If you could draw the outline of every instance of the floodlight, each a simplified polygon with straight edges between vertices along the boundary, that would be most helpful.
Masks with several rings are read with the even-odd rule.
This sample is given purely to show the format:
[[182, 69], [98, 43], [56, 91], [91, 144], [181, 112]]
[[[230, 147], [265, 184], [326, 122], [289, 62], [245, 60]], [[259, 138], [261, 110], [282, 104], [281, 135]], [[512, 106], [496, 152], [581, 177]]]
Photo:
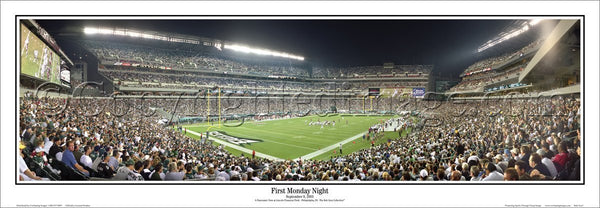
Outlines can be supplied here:
[[85, 28], [84, 29], [84, 33], [87, 34], [94, 34], [98, 33], [98, 29], [96, 28], [91, 28], [87, 27]]
[[[167, 41], [174, 42], [187, 43], [200, 44], [200, 42], [196, 40], [185, 39], [172, 37], [168, 37], [159, 35], [143, 33], [144, 32], [135, 31], [124, 29], [99, 28], [89, 27], [85, 27], [83, 31], [86, 34], [110, 34], [118, 36], [126, 36], [138, 38], [151, 39]], [[303, 61], [304, 57], [294, 55], [286, 53], [281, 52], [273, 51], [266, 49], [253, 48], [245, 46], [239, 45], [230, 45], [224, 44], [223, 48], [245, 53], [251, 53], [261, 55], [266, 55], [287, 58]], [[213, 46], [221, 50], [222, 43], [215, 43]]]
[[231, 45], [225, 44], [223, 48], [232, 50], [245, 53], [250, 53], [260, 55], [266, 55], [280, 57], [294, 59], [303, 61], [304, 57], [292, 55], [287, 53], [278, 52], [265, 49], [251, 48], [246, 46], [238, 45]]
[[535, 19], [531, 21], [530, 20], [529, 25], [533, 26], [537, 24], [543, 20], [541, 19]]
[[103, 34], [113, 34], [113, 30], [109, 29], [98, 29], [98, 33]]
[[142, 34], [142, 37], [148, 39], [154, 39], [154, 35], [148, 34]]
[[536, 19], [532, 20], [527, 23], [525, 23], [523, 27], [519, 29], [516, 29], [512, 31], [504, 33], [504, 32], [499, 35], [501, 36], [494, 39], [487, 42], [483, 45], [478, 48], [478, 52], [481, 52], [487, 49], [505, 41], [517, 36], [527, 31], [532, 27], [542, 21], [542, 19]]
[[140, 37], [141, 35], [141, 33], [130, 31], [128, 31], [127, 34], [128, 36], [133, 37]]

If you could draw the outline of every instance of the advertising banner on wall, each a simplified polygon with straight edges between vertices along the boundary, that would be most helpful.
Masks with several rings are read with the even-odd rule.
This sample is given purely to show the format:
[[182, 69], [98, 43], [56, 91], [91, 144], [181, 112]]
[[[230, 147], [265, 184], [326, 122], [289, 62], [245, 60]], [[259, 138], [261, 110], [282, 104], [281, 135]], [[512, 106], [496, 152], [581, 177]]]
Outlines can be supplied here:
[[412, 96], [416, 98], [423, 98], [425, 94], [425, 88], [413, 88], [412, 91]]

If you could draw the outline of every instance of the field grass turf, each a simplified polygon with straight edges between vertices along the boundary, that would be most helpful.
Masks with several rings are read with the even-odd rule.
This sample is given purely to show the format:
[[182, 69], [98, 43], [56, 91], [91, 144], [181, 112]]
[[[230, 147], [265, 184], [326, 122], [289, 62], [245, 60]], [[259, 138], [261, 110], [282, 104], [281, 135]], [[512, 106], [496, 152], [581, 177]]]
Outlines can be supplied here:
[[[343, 155], [347, 155], [362, 149], [371, 148], [371, 140], [363, 140], [362, 137], [342, 145]], [[383, 143], [387, 143], [388, 139], [394, 140], [399, 138], [397, 132], [384, 132], [384, 136], [374, 141], [376, 146]], [[313, 158], [313, 160], [328, 160], [335, 156], [340, 156], [339, 148], [335, 148], [335, 154], [333, 150], [324, 153]], [[402, 137], [405, 137], [406, 135], [411, 133], [411, 128], [407, 129], [402, 132]]]
[[[263, 141], [244, 146], [245, 148], [253, 150], [283, 159], [294, 159], [334, 144], [368, 130], [373, 125], [389, 119], [392, 116], [345, 116], [337, 115], [327, 117], [311, 116], [281, 120], [276, 120], [257, 122], [246, 122], [242, 125], [238, 127], [210, 127], [210, 131], [220, 131], [236, 137], [259, 140]], [[188, 129], [200, 133], [205, 133], [209, 127], [206, 123], [193, 125], [183, 126]], [[326, 126], [321, 129], [320, 125], [307, 126], [311, 119], [314, 121], [336, 121], [336, 126]], [[238, 151], [231, 151], [235, 156], [242, 153]], [[350, 152], [352, 147], [348, 147]]]

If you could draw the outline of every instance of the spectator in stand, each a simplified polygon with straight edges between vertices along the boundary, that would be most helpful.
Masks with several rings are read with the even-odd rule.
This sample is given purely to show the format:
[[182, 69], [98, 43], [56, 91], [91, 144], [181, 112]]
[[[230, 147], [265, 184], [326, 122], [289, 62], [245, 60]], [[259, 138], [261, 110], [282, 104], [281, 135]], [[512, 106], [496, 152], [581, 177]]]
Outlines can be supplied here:
[[430, 176], [429, 178], [429, 174], [427, 170], [426, 169], [422, 169], [420, 172], [419, 177], [420, 175], [419, 181], [433, 181], [433, 180]]
[[84, 155], [81, 156], [80, 163], [89, 168], [92, 168], [92, 163], [93, 163], [91, 158], [90, 155], [91, 154], [93, 149], [88, 145], [84, 147]]
[[471, 178], [470, 181], [479, 181], [481, 180], [480, 169], [479, 170], [478, 166], [474, 165], [472, 166], [471, 166], [470, 170], [470, 174]]
[[461, 181], [461, 179], [462, 175], [460, 171], [453, 171], [451, 174], [451, 181]]
[[121, 152], [115, 149], [110, 157], [108, 164], [113, 170], [118, 170], [121, 157]]
[[519, 176], [515, 168], [507, 168], [504, 173], [504, 180], [507, 181], [515, 181], [519, 180]]
[[548, 170], [550, 173], [550, 175], [549, 176], [553, 178], [557, 176], [558, 174], [558, 172], [554, 164], [551, 160], [551, 159], [546, 156], [550, 156], [542, 149], [540, 149], [537, 151], [538, 155], [539, 155], [542, 157], [541, 162]]
[[543, 157], [552, 159], [555, 155], [553, 151], [550, 150], [550, 148], [549, 144], [546, 140], [542, 140], [543, 144], [542, 142], [542, 149], [545, 153], [546, 154], [542, 155]]
[[195, 174], [196, 174], [195, 170], [193, 170], [193, 164], [191, 163], [186, 163], [184, 166], [185, 174], [185, 178], [188, 179], [193, 179], [195, 178]]
[[197, 173], [195, 174], [195, 178], [198, 179], [202, 180], [207, 179], [208, 179], [208, 175], [204, 172], [205, 168], [201, 166], [198, 166], [197, 169]]
[[571, 171], [568, 179], [571, 180], [578, 180], [580, 179], [581, 163], [580, 165], [581, 153], [581, 147], [578, 147], [576, 151], [576, 156], [578, 157], [571, 159], [574, 160], [572, 166], [572, 171]]
[[532, 171], [535, 170], [539, 171], [539, 173], [545, 176], [551, 176], [551, 174], [549, 170], [547, 168], [541, 161], [542, 160], [540, 155], [536, 153], [532, 153], [529, 162], [529, 164], [532, 168], [530, 172], [530, 177]]
[[143, 161], [143, 165], [144, 167], [142, 171], [139, 173], [143, 176], [144, 180], [150, 180], [151, 175], [152, 171], [150, 170], [151, 166], [151, 161], [150, 163], [149, 157]]
[[81, 156], [82, 158], [83, 154], [80, 150], [81, 145], [79, 140], [76, 139], [75, 142], [74, 150], [72, 152], [76, 161], [81, 161]]
[[143, 181], [144, 179], [142, 175], [140, 173], [144, 168], [143, 162], [139, 161], [136, 161], [134, 165], [134, 169], [128, 172], [127, 179], [127, 180], [136, 181]]
[[179, 181], [184, 179], [185, 175], [185, 174], [184, 170], [179, 170], [177, 164], [178, 163], [172, 162], [170, 164], [169, 162], [168, 169], [169, 169], [166, 175], [164, 180], [174, 180]]
[[128, 180], [129, 173], [133, 171], [135, 169], [134, 167], [135, 163], [133, 159], [130, 159], [125, 162], [125, 166], [122, 166], [117, 169], [117, 172], [113, 179], [118, 180]]
[[529, 146], [524, 145], [520, 147], [521, 153], [519, 157], [521, 161], [522, 161], [526, 162], [523, 167], [529, 172], [531, 171], [531, 167], [529, 165], [530, 156], [531, 154]]
[[531, 180], [531, 178], [527, 171], [525, 167], [527, 166], [525, 162], [521, 160], [520, 160], [516, 162], [515, 166], [515, 170], [517, 171], [519, 178], [519, 180]]
[[101, 163], [99, 164], [98, 165], [97, 169], [99, 176], [99, 177], [106, 178], [112, 178], [114, 174], [115, 171], [108, 165], [109, 159], [110, 161], [110, 157], [106, 152], [101, 155], [101, 156], [103, 159]]
[[87, 176], [89, 176], [89, 172], [79, 165], [76, 160], [74, 155], [73, 154], [74, 149], [75, 151], [74, 143], [76, 143], [72, 140], [71, 140], [67, 142], [67, 149], [63, 152], [62, 161], [66, 165], [75, 170], [77, 170], [86, 175]]
[[163, 167], [161, 163], [157, 163], [154, 167], [154, 171], [151, 173], [150, 180], [157, 180], [159, 181], [164, 179]]
[[61, 139], [57, 136], [53, 138], [53, 144], [50, 149], [49, 153], [50, 157], [55, 158], [57, 153], [65, 151], [61, 148], [62, 139]]
[[566, 142], [560, 142], [558, 145], [558, 152], [559, 152], [552, 160], [556, 165], [557, 163], [557, 171], [562, 171], [566, 164], [569, 159], [568, 157], [567, 144]]
[[21, 152], [27, 147], [21, 142], [19, 142], [19, 152], [20, 156], [18, 158], [17, 156], [18, 160], [19, 180], [22, 181], [41, 180], [49, 180], [46, 178], [42, 178], [38, 176], [32, 171], [28, 168], [27, 164], [23, 158], [24, 157], [28, 157]]
[[437, 171], [437, 172], [435, 176], [434, 181], [447, 181], [446, 178], [445, 170], [443, 168], [439, 168]]
[[488, 162], [486, 168], [485, 178], [482, 179], [482, 181], [500, 181], [504, 179], [504, 176], [500, 173], [497, 170], [496, 165], [491, 162]]

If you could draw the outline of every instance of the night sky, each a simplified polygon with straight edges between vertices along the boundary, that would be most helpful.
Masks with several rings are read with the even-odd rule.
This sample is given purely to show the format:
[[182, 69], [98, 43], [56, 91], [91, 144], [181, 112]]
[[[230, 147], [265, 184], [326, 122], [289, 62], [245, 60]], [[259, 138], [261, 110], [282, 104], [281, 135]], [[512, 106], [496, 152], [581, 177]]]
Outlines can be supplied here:
[[[251, 46], [286, 52], [304, 56], [305, 60], [316, 66], [354, 66], [381, 65], [385, 62], [393, 62], [397, 64], [435, 64], [434, 73], [456, 78], [466, 67], [483, 58], [481, 54], [476, 53], [478, 47], [507, 29], [515, 22], [511, 20], [364, 20], [247, 20], [37, 20], [37, 22], [56, 38], [74, 32], [81, 32], [84, 26], [105, 27], [116, 27], [199, 36], [235, 42]], [[527, 44], [526, 40], [505, 43], [520, 47]], [[487, 56], [507, 52], [496, 49], [486, 53]]]

